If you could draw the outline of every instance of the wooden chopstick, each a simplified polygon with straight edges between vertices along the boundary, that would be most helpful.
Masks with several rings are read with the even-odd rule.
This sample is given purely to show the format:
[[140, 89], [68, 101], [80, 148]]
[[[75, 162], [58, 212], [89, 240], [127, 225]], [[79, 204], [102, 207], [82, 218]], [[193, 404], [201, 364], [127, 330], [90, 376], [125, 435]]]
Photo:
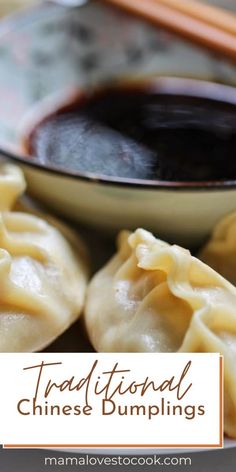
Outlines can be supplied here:
[[[219, 25], [213, 25], [214, 21], [210, 25], [206, 17], [204, 22], [203, 19], [203, 13], [201, 19], [197, 18], [190, 11], [183, 13], [179, 8], [177, 9], [172, 6], [163, 5], [164, 0], [102, 0], [104, 1], [136, 15], [140, 16], [172, 32], [212, 51], [221, 54], [225, 57], [236, 61], [236, 35], [230, 33], [219, 27]], [[177, 0], [179, 4], [183, 1], [181, 0]], [[216, 8], [215, 8], [215, 10], [221, 10]]]
[[174, 9], [184, 14], [190, 15], [193, 18], [197, 19], [213, 26], [217, 27], [230, 34], [236, 35], [236, 14], [232, 12], [229, 12], [222, 8], [217, 7], [201, 2], [203, 1], [189, 0], [156, 0], [156, 2], [164, 5]]

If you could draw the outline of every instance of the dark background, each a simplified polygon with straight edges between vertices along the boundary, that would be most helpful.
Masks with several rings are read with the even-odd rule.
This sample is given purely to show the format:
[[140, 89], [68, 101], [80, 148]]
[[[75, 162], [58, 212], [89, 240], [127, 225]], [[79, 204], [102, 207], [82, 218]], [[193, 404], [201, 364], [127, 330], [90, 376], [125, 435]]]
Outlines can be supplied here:
[[[105, 471], [109, 472], [111, 470], [115, 472], [119, 470], [134, 470], [137, 472], [145, 470], [150, 471], [156, 470], [161, 471], [177, 472], [181, 471], [190, 472], [234, 472], [236, 469], [236, 448], [226, 450], [199, 452], [188, 454], [180, 454], [181, 457], [191, 457], [192, 462], [192, 466], [116, 466], [66, 466], [44, 466], [44, 457], [74, 457], [77, 455], [61, 452], [57, 452], [49, 450], [4, 450], [0, 448], [0, 472], [54, 472], [55, 470], [68, 472], [93, 470]], [[169, 456], [168, 451], [164, 456]], [[173, 457], [177, 457], [176, 453]]]

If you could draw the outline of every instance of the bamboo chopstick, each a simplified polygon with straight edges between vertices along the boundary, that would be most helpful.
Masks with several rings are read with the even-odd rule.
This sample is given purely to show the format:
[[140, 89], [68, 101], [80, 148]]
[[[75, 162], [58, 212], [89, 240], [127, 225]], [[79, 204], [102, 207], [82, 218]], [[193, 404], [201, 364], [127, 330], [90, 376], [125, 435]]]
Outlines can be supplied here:
[[[219, 24], [215, 25], [214, 20], [209, 25], [208, 15], [201, 14], [201, 19], [196, 17], [196, 9], [194, 15], [192, 11], [187, 10], [180, 11], [180, 3], [183, 9], [183, 0], [176, 0], [179, 6], [178, 9], [172, 5], [167, 6], [163, 2], [169, 0], [105, 0], [105, 1], [131, 13], [138, 15], [162, 27], [214, 52], [221, 54], [226, 57], [236, 61], [236, 34], [232, 34], [219, 27]], [[220, 9], [214, 7], [215, 11]], [[205, 21], [202, 20], [204, 16]]]
[[164, 5], [174, 9], [182, 13], [190, 15], [191, 17], [202, 21], [215, 27], [217, 27], [230, 34], [236, 35], [236, 14], [232, 12], [229, 12], [222, 8], [217, 7], [201, 2], [203, 1], [189, 0], [156, 0], [156, 2]]

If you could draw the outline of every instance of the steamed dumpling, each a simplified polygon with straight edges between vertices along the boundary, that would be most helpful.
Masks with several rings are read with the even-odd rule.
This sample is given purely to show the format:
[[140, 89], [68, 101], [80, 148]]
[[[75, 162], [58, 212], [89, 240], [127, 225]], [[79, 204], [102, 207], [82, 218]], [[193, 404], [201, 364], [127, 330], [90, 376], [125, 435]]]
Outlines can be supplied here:
[[19, 197], [24, 193], [26, 186], [25, 180], [22, 171], [17, 167], [13, 165], [7, 164], [2, 164], [0, 167], [0, 211], [10, 210], [14, 205]]
[[78, 238], [69, 230], [65, 231], [71, 245], [67, 241], [57, 229], [38, 217], [20, 212], [1, 212], [0, 218], [0, 352], [26, 352], [40, 350], [50, 343], [73, 323], [79, 316], [83, 307], [88, 274], [85, 259], [84, 249]]
[[210, 266], [233, 284], [236, 285], [236, 213], [232, 213], [219, 222], [215, 228], [209, 241], [203, 248], [198, 255], [200, 259]]
[[225, 429], [228, 435], [236, 438], [236, 288], [209, 267], [191, 255], [188, 251], [176, 246], [171, 246], [155, 238], [146, 231], [140, 229], [130, 235], [126, 232], [120, 234], [118, 252], [106, 266], [94, 276], [89, 286], [85, 314], [85, 320], [89, 336], [96, 350], [103, 352], [219, 352], [224, 355], [225, 363]]

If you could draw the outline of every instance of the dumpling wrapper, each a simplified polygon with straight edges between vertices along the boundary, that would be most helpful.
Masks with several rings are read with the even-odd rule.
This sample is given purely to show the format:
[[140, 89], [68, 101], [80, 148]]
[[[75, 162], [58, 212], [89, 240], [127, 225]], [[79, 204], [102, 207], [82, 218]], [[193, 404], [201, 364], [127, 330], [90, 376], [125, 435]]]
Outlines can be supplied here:
[[0, 218], [0, 352], [28, 352], [40, 350], [49, 344], [73, 323], [80, 315], [83, 307], [88, 277], [87, 264], [83, 245], [76, 235], [64, 225], [60, 224], [71, 245], [58, 230], [39, 217], [19, 212], [2, 212]]
[[9, 164], [1, 164], [0, 167], [0, 211], [4, 211], [12, 209], [17, 200], [24, 192], [26, 188], [26, 183], [22, 171], [16, 166]]
[[140, 229], [130, 235], [126, 231], [120, 234], [118, 252], [104, 268], [94, 276], [89, 286], [85, 311], [85, 320], [90, 340], [97, 351], [104, 352], [220, 352], [225, 358], [225, 432], [232, 437], [236, 437], [236, 288], [217, 273], [199, 260], [191, 256], [190, 252], [177, 246], [171, 246], [155, 238], [148, 232]]
[[229, 214], [217, 224], [209, 241], [201, 250], [198, 255], [200, 259], [211, 267], [236, 286], [236, 213]]

